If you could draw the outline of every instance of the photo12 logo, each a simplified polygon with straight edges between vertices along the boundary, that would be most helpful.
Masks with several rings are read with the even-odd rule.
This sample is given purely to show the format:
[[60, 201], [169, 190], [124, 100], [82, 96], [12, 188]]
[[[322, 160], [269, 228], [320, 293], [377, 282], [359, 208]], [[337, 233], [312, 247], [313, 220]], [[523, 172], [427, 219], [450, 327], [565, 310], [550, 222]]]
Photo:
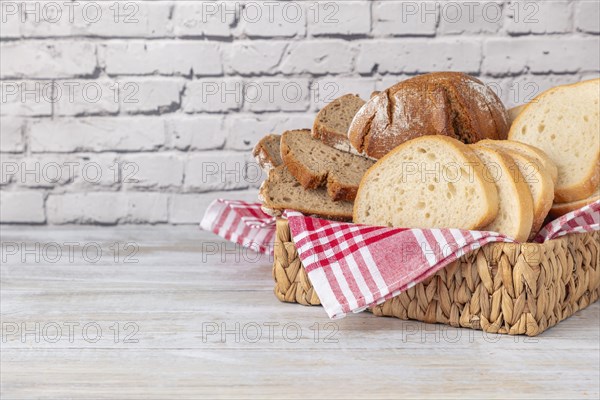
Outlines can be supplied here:
[[19, 342], [23, 344], [60, 343], [73, 343], [81, 341], [92, 344], [108, 341], [112, 343], [133, 344], [139, 343], [138, 335], [140, 328], [136, 322], [127, 321], [123, 322], [117, 321], [100, 321], [78, 322], [69, 321], [59, 322], [52, 321], [48, 322], [22, 322], [2, 321], [2, 343]]
[[86, 24], [91, 24], [98, 23], [102, 21], [111, 21], [115, 23], [138, 23], [139, 19], [137, 18], [140, 8], [139, 2], [127, 1], [101, 2], [89, 1], [3, 1], [0, 4], [1, 19], [2, 23], [6, 23], [16, 21], [23, 23], [30, 21], [37, 24], [42, 23], [56, 24], [62, 22], [74, 23], [80, 21]]

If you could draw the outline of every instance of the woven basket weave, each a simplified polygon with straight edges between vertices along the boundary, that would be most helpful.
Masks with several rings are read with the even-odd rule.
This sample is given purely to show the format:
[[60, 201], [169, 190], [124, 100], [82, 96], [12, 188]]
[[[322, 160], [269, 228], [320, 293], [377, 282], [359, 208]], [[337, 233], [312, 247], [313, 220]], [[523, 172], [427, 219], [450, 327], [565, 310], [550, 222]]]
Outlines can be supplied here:
[[[482, 330], [493, 333], [537, 335], [592, 303], [598, 299], [600, 282], [600, 232], [569, 235], [540, 244], [491, 243], [462, 257], [423, 282], [371, 309], [372, 313], [378, 316], [387, 316]], [[287, 219], [278, 219], [275, 241], [273, 275], [275, 282], [275, 293], [279, 300], [306, 305], [319, 305], [320, 301], [311, 284], [301, 262], [291, 236]]]

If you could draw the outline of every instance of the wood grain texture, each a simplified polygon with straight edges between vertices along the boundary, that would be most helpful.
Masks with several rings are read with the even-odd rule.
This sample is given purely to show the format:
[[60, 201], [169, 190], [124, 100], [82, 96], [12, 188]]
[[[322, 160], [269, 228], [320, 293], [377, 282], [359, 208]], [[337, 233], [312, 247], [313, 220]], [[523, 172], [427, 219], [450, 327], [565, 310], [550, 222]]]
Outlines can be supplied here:
[[[374, 316], [366, 312], [331, 322], [321, 308], [281, 303], [274, 298], [271, 271], [272, 259], [239, 249], [193, 227], [177, 228], [46, 228], [2, 227], [1, 302], [2, 330], [2, 399], [67, 398], [195, 399], [200, 398], [435, 398], [597, 398], [600, 394], [600, 306], [598, 302], [536, 338], [514, 337]], [[139, 250], [125, 262], [123, 250], [114, 258], [115, 242], [121, 250], [127, 242]], [[91, 254], [81, 255], [84, 247], [90, 252], [99, 247], [103, 252], [97, 263], [90, 262]], [[51, 253], [51, 242], [62, 246], [62, 256], [58, 258]], [[71, 258], [66, 250], [70, 245], [74, 250]], [[116, 323], [119, 327], [119, 337], [115, 337]]]

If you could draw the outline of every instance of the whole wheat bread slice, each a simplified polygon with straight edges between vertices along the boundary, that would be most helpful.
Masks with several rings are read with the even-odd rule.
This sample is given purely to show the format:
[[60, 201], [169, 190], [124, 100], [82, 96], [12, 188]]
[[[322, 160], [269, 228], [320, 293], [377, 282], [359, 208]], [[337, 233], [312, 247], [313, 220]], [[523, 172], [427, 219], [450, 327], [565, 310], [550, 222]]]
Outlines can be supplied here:
[[495, 184], [484, 179], [484, 167], [473, 151], [466, 145], [455, 139], [439, 135], [430, 135], [417, 138], [402, 144], [390, 152], [369, 169], [363, 178], [355, 202], [353, 216], [353, 222], [381, 226], [415, 228], [448, 228], [479, 229], [491, 223], [496, 218], [498, 211], [498, 194]]
[[533, 202], [530, 190], [513, 159], [502, 153], [483, 146], [471, 145], [470, 147], [485, 166], [487, 173], [485, 178], [494, 182], [498, 192], [499, 208], [497, 217], [489, 224], [481, 230], [499, 232], [520, 242], [525, 242], [530, 234], [533, 222]]
[[319, 111], [316, 117], [312, 130], [313, 137], [334, 148], [355, 154], [359, 154], [351, 145], [347, 135], [348, 129], [354, 117], [358, 111], [365, 103], [359, 96], [352, 94], [347, 94], [334, 100]]
[[291, 209], [299, 211], [303, 213], [329, 219], [345, 221], [351, 221], [353, 206], [352, 202], [341, 201], [335, 202], [329, 197], [325, 189], [321, 188], [314, 190], [305, 190], [302, 186], [287, 169], [284, 164], [269, 171], [268, 177], [263, 183], [260, 188], [259, 197], [263, 202], [263, 207], [272, 210], [281, 212], [287, 209]]
[[598, 186], [600, 178], [600, 78], [575, 84], [556, 87], [540, 94], [522, 110], [509, 130], [509, 139], [529, 144], [542, 149], [558, 166], [558, 178], [555, 190], [555, 197], [557, 202], [570, 202], [590, 197]]
[[365, 172], [373, 165], [374, 161], [363, 157], [335, 149], [312, 137], [307, 130], [286, 131], [282, 136], [281, 143], [281, 154], [285, 165], [292, 175], [302, 184], [305, 189], [314, 189], [327, 185], [327, 192], [332, 199], [336, 201], [340, 200], [353, 201], [356, 196], [361, 179]]
[[277, 167], [283, 163], [280, 153], [280, 143], [281, 135], [270, 134], [263, 137], [254, 148], [252, 154], [259, 165], [263, 170], [267, 172], [271, 169]]

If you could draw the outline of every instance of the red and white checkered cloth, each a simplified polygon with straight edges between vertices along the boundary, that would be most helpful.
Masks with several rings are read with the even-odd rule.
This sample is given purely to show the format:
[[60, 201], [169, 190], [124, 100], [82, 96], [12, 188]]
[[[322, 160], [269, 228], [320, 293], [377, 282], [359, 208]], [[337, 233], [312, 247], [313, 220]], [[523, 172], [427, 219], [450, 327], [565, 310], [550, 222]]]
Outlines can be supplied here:
[[[467, 231], [456, 229], [410, 229], [379, 227], [337, 222], [306, 216], [296, 211], [286, 211], [292, 236], [302, 262], [327, 314], [332, 318], [342, 317], [350, 312], [358, 312], [392, 297], [422, 281], [461, 256], [488, 243], [495, 242], [515, 242], [510, 238], [493, 232]], [[211, 204], [202, 221], [201, 227], [237, 243], [265, 253], [271, 253], [275, 231], [274, 218], [262, 212], [259, 204], [236, 201], [217, 200]], [[568, 234], [600, 230], [600, 200], [592, 204], [565, 215], [550, 223], [541, 230], [534, 241], [541, 242]]]

